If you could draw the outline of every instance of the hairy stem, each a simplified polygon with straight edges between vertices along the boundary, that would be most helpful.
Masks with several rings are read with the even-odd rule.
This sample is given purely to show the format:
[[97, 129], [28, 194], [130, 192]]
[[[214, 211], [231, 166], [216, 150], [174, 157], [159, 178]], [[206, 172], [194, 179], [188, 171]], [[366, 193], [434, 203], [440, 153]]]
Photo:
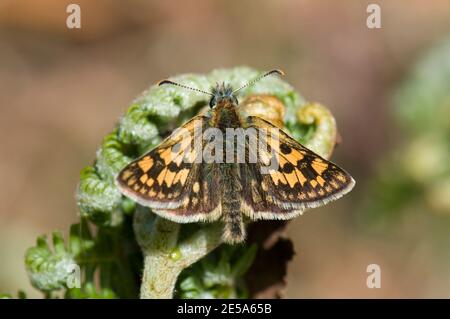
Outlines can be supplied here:
[[188, 267], [206, 255], [221, 244], [221, 229], [219, 224], [211, 224], [201, 228], [185, 239], [179, 240], [180, 228], [180, 224], [175, 223], [156, 216], [147, 209], [137, 209], [135, 216], [134, 229], [139, 243], [143, 251], [144, 257], [144, 266], [140, 296], [144, 299], [149, 299], [172, 298], [177, 279], [182, 270]]

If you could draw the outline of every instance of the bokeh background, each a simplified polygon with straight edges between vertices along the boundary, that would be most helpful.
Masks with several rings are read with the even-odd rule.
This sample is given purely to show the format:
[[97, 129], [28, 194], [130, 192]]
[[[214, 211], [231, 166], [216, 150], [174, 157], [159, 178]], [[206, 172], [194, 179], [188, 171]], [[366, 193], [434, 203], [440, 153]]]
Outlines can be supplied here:
[[[40, 296], [29, 284], [23, 264], [24, 250], [33, 245], [37, 236], [58, 229], [66, 232], [70, 224], [78, 220], [74, 196], [80, 170], [94, 159], [97, 147], [136, 95], [157, 81], [168, 76], [188, 72], [208, 72], [214, 68], [246, 65], [264, 70], [279, 66], [287, 72], [287, 79], [307, 100], [320, 102], [328, 106], [336, 117], [342, 141], [332, 159], [351, 172], [357, 182], [355, 190], [340, 201], [312, 211], [291, 223], [288, 232], [295, 244], [297, 254], [290, 266], [286, 295], [292, 298], [339, 297], [401, 297], [450, 297], [450, 4], [447, 0], [345, 1], [212, 1], [76, 0], [0, 0], [0, 269], [0, 292], [14, 293], [21, 287], [32, 297]], [[82, 28], [70, 30], [66, 27], [66, 7], [70, 2], [81, 5]], [[382, 29], [367, 29], [367, 5], [372, 2], [381, 5]], [[366, 266], [374, 263], [381, 266], [381, 289], [368, 289]]]

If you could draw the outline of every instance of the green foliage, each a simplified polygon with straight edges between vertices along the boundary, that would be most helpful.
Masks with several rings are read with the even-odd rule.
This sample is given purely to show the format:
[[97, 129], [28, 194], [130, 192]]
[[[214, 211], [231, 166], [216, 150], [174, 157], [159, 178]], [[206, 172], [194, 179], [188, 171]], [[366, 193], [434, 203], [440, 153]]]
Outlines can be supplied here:
[[50, 248], [44, 235], [38, 238], [36, 246], [29, 248], [26, 253], [25, 262], [26, 268], [31, 281], [32, 285], [38, 289], [47, 292], [64, 288], [66, 282], [69, 276], [68, 267], [75, 264], [74, 254], [65, 248], [62, 234], [58, 232], [54, 232], [52, 237], [53, 241], [53, 251]]
[[[17, 294], [17, 299], [26, 299], [27, 297], [24, 291], [20, 290], [19, 290]], [[13, 296], [9, 294], [3, 294], [5, 293], [1, 294], [0, 295], [0, 299], [12, 299], [13, 297]]]
[[[62, 235], [58, 232], [53, 233], [53, 250], [48, 244], [44, 236], [38, 238], [36, 246], [29, 248], [26, 253], [25, 262], [28, 274], [33, 286], [42, 291], [49, 297], [57, 296], [57, 293], [63, 291], [66, 298], [112, 298], [116, 297], [131, 298], [138, 296], [138, 279], [137, 275], [141, 264], [140, 255], [137, 245], [133, 240], [133, 236], [131, 232], [130, 218], [127, 218], [121, 226], [99, 228], [94, 236], [86, 221], [71, 226], [69, 237], [65, 243]], [[79, 267], [82, 271], [79, 278], [73, 279], [81, 279], [81, 286], [68, 289], [67, 283], [75, 274], [72, 266]], [[97, 290], [94, 285], [97, 279], [101, 287]], [[112, 280], [115, 278], [121, 278], [121, 280]]]
[[450, 39], [435, 46], [416, 64], [400, 87], [395, 93], [394, 104], [394, 113], [396, 121], [403, 129], [404, 135], [400, 146], [384, 159], [378, 171], [378, 177], [372, 181], [363, 220], [369, 224], [380, 227], [392, 225], [397, 220], [411, 212], [420, 210], [440, 214], [450, 214], [450, 201], [448, 195], [450, 191], [450, 54]]
[[248, 294], [242, 281], [243, 276], [251, 266], [255, 257], [258, 247], [254, 244], [248, 247], [244, 246], [224, 246], [223, 249], [219, 249], [214, 251], [189, 268], [186, 269], [181, 273], [176, 292], [178, 297], [187, 299], [214, 298], [247, 298]]
[[450, 38], [439, 43], [426, 53], [424, 57], [418, 61], [406, 80], [395, 94], [395, 114], [398, 121], [410, 135], [421, 135], [425, 132], [432, 131], [450, 130]]

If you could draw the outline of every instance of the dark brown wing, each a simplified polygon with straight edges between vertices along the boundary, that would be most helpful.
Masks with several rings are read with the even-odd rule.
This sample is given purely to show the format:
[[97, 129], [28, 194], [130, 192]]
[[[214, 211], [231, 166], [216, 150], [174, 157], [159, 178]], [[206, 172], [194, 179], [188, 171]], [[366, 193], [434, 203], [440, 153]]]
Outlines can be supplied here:
[[196, 116], [177, 130], [158, 146], [148, 153], [128, 164], [117, 176], [116, 183], [123, 194], [144, 206], [150, 207], [156, 213], [168, 219], [179, 222], [210, 221], [218, 219], [220, 213], [218, 195], [212, 191], [217, 188], [214, 168], [213, 164], [205, 164], [196, 158], [202, 155], [194, 141], [204, 128], [207, 122], [207, 118], [203, 116]]
[[[352, 177], [342, 169], [333, 163], [321, 157], [303, 146], [287, 134], [267, 121], [257, 117], [247, 117], [248, 127], [253, 127], [260, 130], [265, 129], [276, 133], [277, 138], [267, 138], [267, 148], [258, 148], [258, 157], [260, 161], [256, 163], [241, 164], [241, 177], [243, 181], [244, 189], [245, 212], [251, 219], [289, 219], [301, 214], [305, 209], [321, 206], [344, 195], [352, 189], [355, 183]], [[268, 164], [270, 158], [276, 163], [266, 170], [264, 175], [262, 172], [263, 164]], [[248, 150], [252, 153], [252, 148], [248, 145]]]

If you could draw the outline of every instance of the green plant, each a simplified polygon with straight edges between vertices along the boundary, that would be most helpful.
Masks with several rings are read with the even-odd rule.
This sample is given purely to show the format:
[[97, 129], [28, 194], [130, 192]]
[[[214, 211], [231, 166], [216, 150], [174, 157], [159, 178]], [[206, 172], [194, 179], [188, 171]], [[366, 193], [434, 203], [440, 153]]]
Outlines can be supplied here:
[[[53, 251], [48, 245], [44, 237], [38, 238], [37, 245], [27, 251], [25, 262], [32, 285], [49, 297], [63, 296], [67, 298], [162, 298], [180, 297], [185, 298], [214, 297], [231, 298], [248, 296], [244, 277], [261, 247], [261, 241], [250, 241], [244, 245], [236, 246], [221, 245], [220, 224], [178, 224], [156, 216], [147, 208], [138, 205], [121, 195], [114, 185], [114, 177], [126, 163], [155, 146], [174, 129], [197, 113], [207, 102], [205, 96], [175, 87], [163, 87], [153, 86], [133, 102], [114, 130], [103, 141], [93, 165], [82, 170], [77, 193], [77, 202], [81, 216], [81, 223], [72, 226], [66, 244], [59, 233], [53, 233]], [[286, 82], [278, 78], [268, 78], [242, 91], [242, 95], [249, 96], [260, 94], [275, 96], [285, 108], [284, 123], [286, 130], [308, 147], [326, 158], [330, 156], [336, 140], [336, 125], [332, 114], [323, 106], [315, 103], [309, 104]], [[218, 69], [206, 75], [190, 74], [173, 77], [177, 81], [206, 91], [213, 83], [225, 81], [236, 87], [256, 77], [260, 72], [246, 67], [229, 69]], [[67, 281], [73, 275], [66, 271], [68, 265], [80, 265], [82, 277], [80, 288], [67, 288]]]
[[[402, 137], [397, 146], [395, 151], [390, 152], [380, 165], [378, 175], [371, 183], [366, 207], [360, 217], [365, 224], [381, 228], [395, 225], [395, 221], [401, 221], [404, 216], [411, 218], [411, 213], [431, 212], [437, 215], [450, 215], [450, 202], [448, 194], [450, 193], [450, 133], [450, 39], [438, 43], [426, 52], [422, 58], [418, 60], [400, 86], [394, 93], [393, 106], [393, 113], [396, 122], [401, 129]], [[438, 219], [437, 223], [442, 223], [444, 219]]]

